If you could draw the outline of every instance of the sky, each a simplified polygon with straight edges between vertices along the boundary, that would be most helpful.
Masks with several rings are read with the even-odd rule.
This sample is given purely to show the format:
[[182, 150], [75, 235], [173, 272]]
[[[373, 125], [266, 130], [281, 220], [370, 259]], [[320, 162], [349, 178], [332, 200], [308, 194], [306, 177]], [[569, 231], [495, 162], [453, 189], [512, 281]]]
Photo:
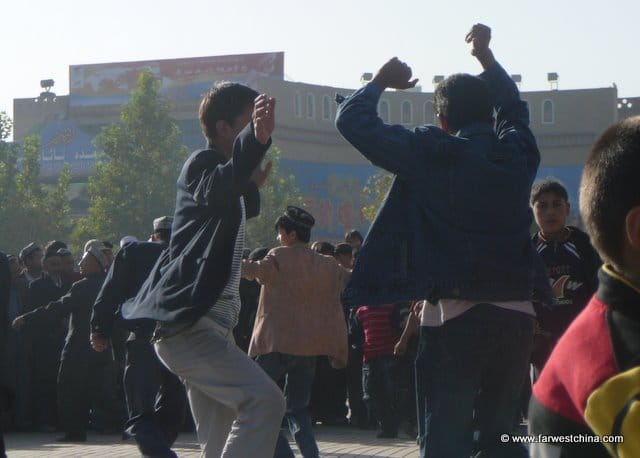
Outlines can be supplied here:
[[603, 1], [547, 0], [513, 2], [493, 0], [464, 0], [435, 2], [424, 0], [326, 0], [311, 2], [300, 0], [244, 1], [184, 0], [177, 2], [150, 0], [112, 0], [105, 2], [58, 0], [54, 2], [10, 0], [3, 5], [0, 25], [3, 36], [0, 79], [0, 110], [12, 115], [14, 98], [35, 97], [40, 93], [40, 79], [55, 79], [54, 92], [61, 95], [69, 94], [68, 65], [279, 51], [285, 51], [285, 73], [287, 80], [355, 89], [363, 72], [374, 72], [389, 58], [396, 56], [408, 63], [426, 91], [430, 91], [433, 75], [461, 72], [479, 73], [480, 69], [463, 39], [472, 24], [480, 21], [493, 29], [492, 50], [509, 73], [522, 75], [521, 91], [548, 90], [547, 72], [558, 72], [560, 89], [610, 87], [615, 82], [620, 97], [640, 96], [640, 65], [636, 50], [640, 1]]

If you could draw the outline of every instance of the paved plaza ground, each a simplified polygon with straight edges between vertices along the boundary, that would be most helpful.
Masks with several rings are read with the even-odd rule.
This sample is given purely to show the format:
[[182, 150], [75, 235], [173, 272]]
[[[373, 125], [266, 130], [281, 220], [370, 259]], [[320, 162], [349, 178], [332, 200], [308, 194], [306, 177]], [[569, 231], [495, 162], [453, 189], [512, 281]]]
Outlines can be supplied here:
[[[57, 444], [54, 439], [60, 434], [28, 433], [5, 433], [8, 458], [27, 458], [50, 457], [60, 458], [109, 457], [120, 458], [141, 456], [132, 440], [123, 441], [119, 435], [103, 435], [89, 434], [88, 441], [82, 444]], [[322, 457], [328, 458], [381, 457], [408, 458], [416, 458], [419, 456], [417, 444], [402, 435], [399, 439], [377, 439], [375, 431], [364, 430], [348, 427], [316, 426], [315, 431]], [[201, 456], [195, 434], [185, 433], [180, 435], [174, 448], [179, 457], [194, 458]]]

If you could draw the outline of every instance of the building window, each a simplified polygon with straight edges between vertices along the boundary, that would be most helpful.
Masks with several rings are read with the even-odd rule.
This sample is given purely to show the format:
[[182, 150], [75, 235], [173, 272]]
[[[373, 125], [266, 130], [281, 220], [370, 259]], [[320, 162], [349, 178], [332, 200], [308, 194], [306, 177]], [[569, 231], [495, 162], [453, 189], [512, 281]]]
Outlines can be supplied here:
[[296, 118], [300, 118], [302, 116], [302, 112], [301, 99], [300, 93], [296, 92], [294, 96], [294, 115]]
[[550, 100], [544, 100], [542, 106], [542, 124], [549, 124], [554, 123], [555, 118], [554, 109], [554, 103]]
[[434, 106], [433, 101], [429, 100], [427, 100], [424, 105], [424, 123], [427, 124], [437, 124], [437, 116], [435, 112], [434, 111]]
[[388, 123], [390, 122], [389, 112], [390, 110], [389, 106], [389, 102], [385, 100], [381, 100], [379, 103], [378, 110], [379, 116], [382, 120], [383, 122]]
[[323, 107], [322, 114], [322, 119], [325, 120], [331, 120], [332, 113], [331, 110], [331, 100], [329, 96], [324, 94], [323, 98], [322, 107]]
[[411, 124], [412, 122], [412, 105], [410, 101], [406, 100], [402, 102], [401, 109], [401, 120], [402, 124]]
[[307, 118], [314, 118], [315, 116], [315, 99], [313, 94], [307, 94], [306, 101], [306, 114]]

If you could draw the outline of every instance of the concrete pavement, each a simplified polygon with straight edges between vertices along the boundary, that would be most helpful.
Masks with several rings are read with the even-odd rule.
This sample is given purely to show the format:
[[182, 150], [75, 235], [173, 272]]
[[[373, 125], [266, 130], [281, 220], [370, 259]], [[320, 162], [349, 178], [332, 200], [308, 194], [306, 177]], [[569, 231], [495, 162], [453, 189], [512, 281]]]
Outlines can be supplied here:
[[[102, 457], [111, 458], [140, 457], [137, 447], [132, 440], [123, 441], [119, 435], [98, 435], [89, 433], [87, 443], [75, 444], [57, 444], [54, 439], [61, 434], [30, 433], [4, 433], [8, 458], [37, 458], [41, 457], [62, 458], [93, 458]], [[405, 458], [417, 458], [419, 455], [416, 443], [401, 434], [400, 439], [376, 439], [376, 432], [347, 427], [316, 426], [315, 430], [321, 455], [326, 458], [384, 457]], [[195, 434], [183, 433], [177, 440], [174, 449], [179, 457], [192, 458], [200, 457], [200, 453]], [[297, 450], [294, 444], [292, 449]]]

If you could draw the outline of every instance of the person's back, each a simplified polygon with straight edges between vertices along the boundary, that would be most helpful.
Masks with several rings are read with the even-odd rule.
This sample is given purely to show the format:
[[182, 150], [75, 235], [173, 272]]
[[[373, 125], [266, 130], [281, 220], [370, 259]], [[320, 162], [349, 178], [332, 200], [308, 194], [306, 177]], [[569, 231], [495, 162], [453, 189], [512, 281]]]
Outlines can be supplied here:
[[[477, 77], [464, 74], [451, 75], [436, 87], [434, 105], [441, 127], [423, 126], [412, 131], [404, 127], [384, 125], [375, 108], [384, 88], [406, 89], [415, 86], [410, 67], [395, 58], [385, 64], [369, 84], [341, 103], [335, 122], [343, 136], [373, 163], [397, 176], [359, 252], [350, 282], [342, 295], [343, 304], [350, 306], [365, 304], [371, 306], [425, 298], [432, 304], [422, 312], [420, 349], [428, 363], [417, 367], [417, 397], [424, 406], [427, 427], [420, 438], [422, 456], [468, 456], [476, 451], [494, 456], [523, 456], [527, 452], [520, 444], [502, 444], [498, 437], [512, 428], [517, 398], [527, 371], [533, 336], [533, 305], [535, 272], [542, 274], [543, 266], [530, 240], [531, 212], [528, 203], [530, 190], [541, 157], [529, 125], [528, 108], [507, 72], [498, 64], [489, 48], [491, 29], [477, 23], [465, 37], [485, 72]], [[541, 302], [550, 302], [550, 289], [546, 281], [538, 285]], [[472, 436], [473, 427], [480, 431], [476, 441]]]
[[339, 297], [349, 273], [331, 257], [319, 254], [304, 245], [274, 248], [260, 263], [266, 269], [277, 265], [278, 269], [272, 268], [269, 273], [257, 278], [263, 286], [254, 329], [254, 333], [249, 351], [250, 356], [276, 351], [297, 355], [342, 355], [342, 361], [346, 361], [346, 327]]
[[[411, 131], [400, 126], [386, 126], [377, 117], [375, 106], [382, 90], [395, 73], [402, 73], [402, 64], [393, 59], [381, 69], [382, 81], [376, 80], [343, 102], [336, 117], [336, 124], [342, 135], [375, 164], [396, 175], [387, 199], [378, 214], [358, 255], [351, 281], [343, 296], [343, 302], [349, 306], [365, 303], [370, 305], [427, 298], [434, 303], [441, 298], [493, 301], [530, 300], [533, 292], [534, 253], [529, 238], [532, 216], [528, 204], [530, 190], [540, 159], [535, 140], [528, 126], [529, 118], [526, 103], [520, 100], [517, 88], [506, 72], [491, 58], [480, 77], [461, 74], [450, 77], [436, 90], [434, 103], [440, 114], [443, 128], [423, 126]], [[497, 109], [496, 131], [491, 118], [493, 105]]]

